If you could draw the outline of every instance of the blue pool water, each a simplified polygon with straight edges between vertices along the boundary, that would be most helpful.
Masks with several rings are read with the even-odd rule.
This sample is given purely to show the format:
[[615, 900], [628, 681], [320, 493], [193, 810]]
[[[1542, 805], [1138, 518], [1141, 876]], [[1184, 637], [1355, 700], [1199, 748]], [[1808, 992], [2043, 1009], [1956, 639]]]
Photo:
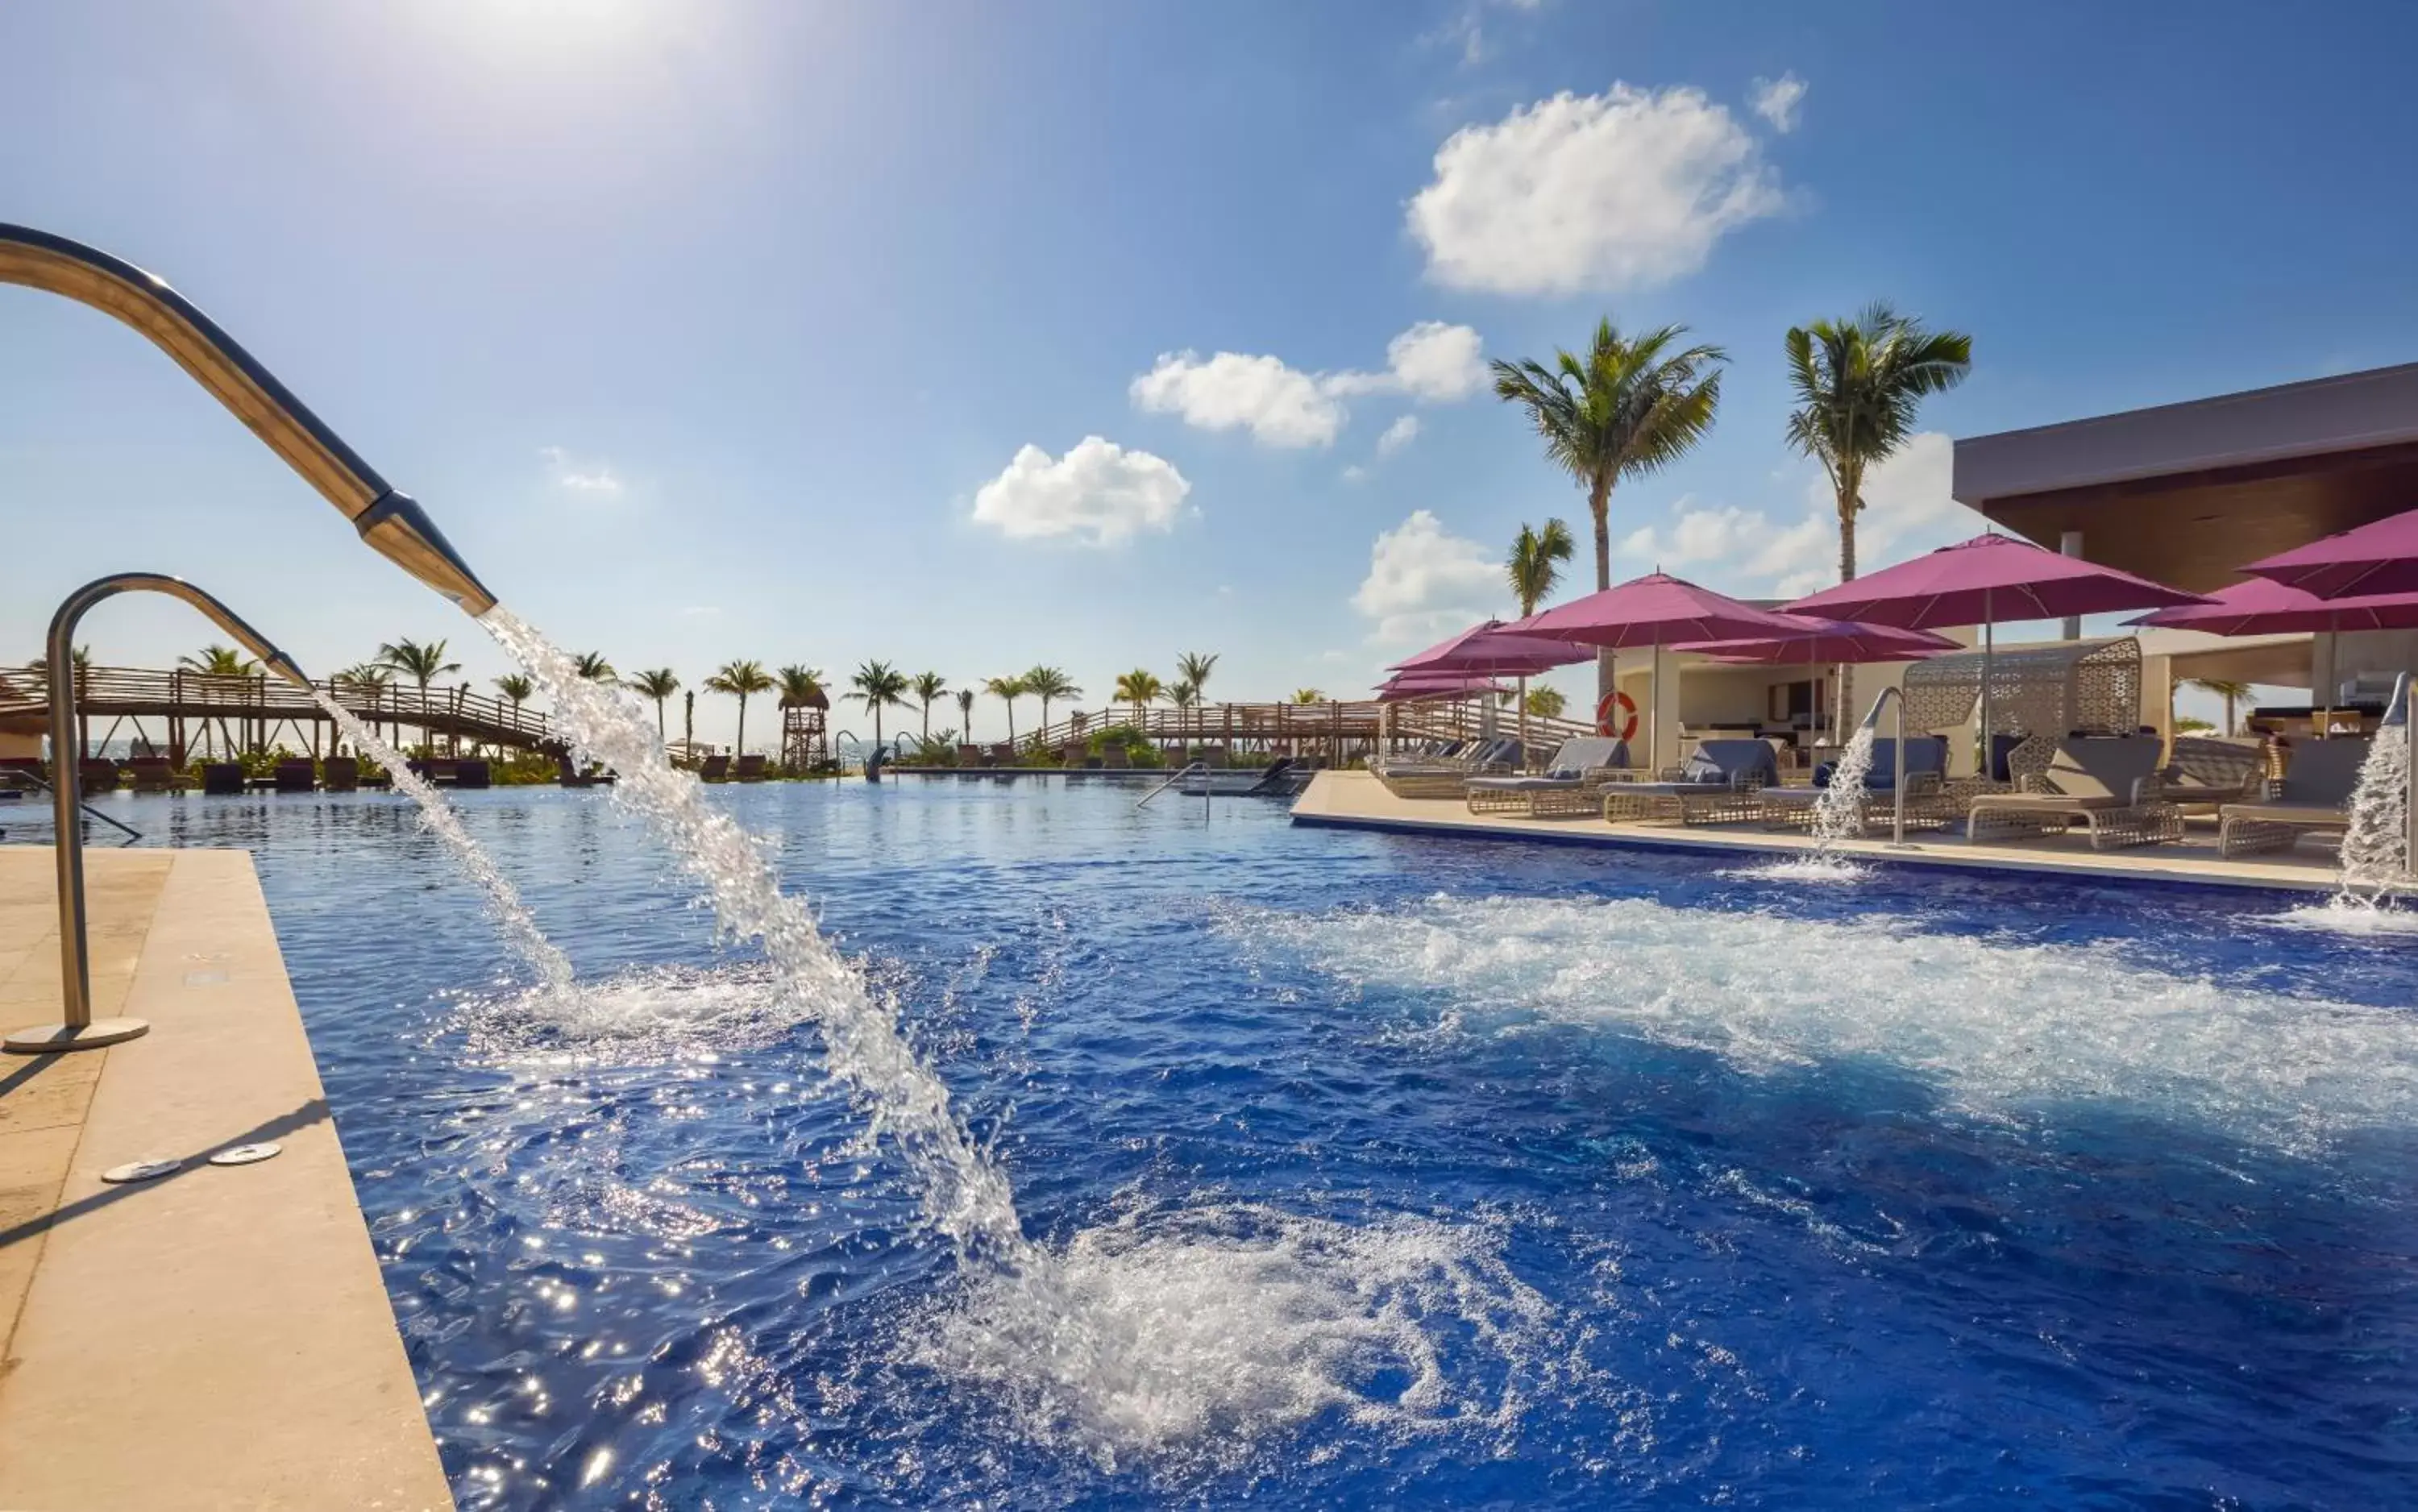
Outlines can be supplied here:
[[2418, 1448], [2418, 938], [2308, 931], [2277, 898], [1885, 873], [1844, 886], [1758, 879], [1720, 860], [1296, 829], [1257, 802], [1133, 806], [1127, 791], [908, 783], [718, 789], [906, 1019], [1015, 1184], [1027, 1233], [1057, 1253], [1091, 1324], [1078, 1350], [921, 1231], [916, 1190], [819, 1071], [814, 1027], [774, 1000], [753, 954], [717, 950], [711, 913], [603, 793], [465, 793], [460, 807], [588, 984], [570, 1002], [540, 1001], [408, 806], [382, 797], [123, 802], [155, 840], [253, 847], [432, 1423], [464, 1506], [2377, 1506], [2410, 1504]]

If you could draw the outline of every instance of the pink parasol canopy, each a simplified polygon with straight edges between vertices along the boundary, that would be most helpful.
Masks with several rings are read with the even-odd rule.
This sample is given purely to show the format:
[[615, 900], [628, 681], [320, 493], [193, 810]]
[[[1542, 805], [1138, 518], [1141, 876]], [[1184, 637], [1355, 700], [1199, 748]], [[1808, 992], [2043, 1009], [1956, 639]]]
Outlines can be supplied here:
[[1802, 627], [1787, 618], [1658, 572], [1585, 596], [1506, 626], [1510, 633], [1614, 649], [1793, 634]]
[[2418, 592], [2364, 595], [2331, 599], [2265, 577], [2252, 577], [2218, 591], [2208, 603], [2163, 610], [2127, 622], [2134, 625], [2199, 631], [2223, 636], [2406, 629], [2418, 628]]
[[2206, 599], [2113, 569], [2065, 556], [2014, 537], [1985, 534], [1846, 582], [1786, 605], [1786, 610], [1914, 630], [2074, 617], [2132, 609], [2155, 609], [2207, 603]]
[[1506, 694], [1512, 690], [1484, 676], [1452, 674], [1425, 677], [1397, 676], [1376, 689], [1379, 703], [1388, 703], [1435, 697], [1462, 697]]
[[1489, 619], [1390, 667], [1399, 674], [1444, 673], [1523, 676], [1587, 659], [1588, 652], [1559, 640], [1520, 635], [1507, 632], [1502, 621]]
[[1859, 664], [1921, 660], [1941, 652], [1963, 649], [1959, 643], [1928, 632], [1791, 614], [1783, 616], [1802, 624], [1799, 634], [1682, 645], [1675, 649], [1704, 654], [1723, 662], [1768, 664]]
[[2271, 579], [2331, 601], [2355, 595], [2375, 596], [2418, 592], [2418, 511], [2413, 509], [2249, 564], [2242, 570], [2258, 578]]

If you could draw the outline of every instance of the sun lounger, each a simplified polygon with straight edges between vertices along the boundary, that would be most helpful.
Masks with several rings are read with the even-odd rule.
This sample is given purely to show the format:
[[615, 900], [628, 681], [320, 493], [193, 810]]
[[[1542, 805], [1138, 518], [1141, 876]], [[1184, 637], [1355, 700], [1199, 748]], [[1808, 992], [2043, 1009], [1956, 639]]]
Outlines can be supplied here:
[[1465, 782], [1473, 776], [1516, 774], [1521, 765], [1522, 748], [1518, 740], [1496, 740], [1477, 742], [1465, 756], [1439, 758], [1431, 762], [1389, 763], [1375, 773], [1390, 793], [1407, 799], [1456, 799], [1463, 797]]
[[455, 764], [454, 786], [457, 789], [484, 789], [493, 787], [493, 770], [491, 762], [483, 758], [464, 758]]
[[765, 781], [768, 756], [761, 753], [743, 754], [738, 757], [734, 776], [736, 781], [746, 783]]
[[246, 790], [244, 769], [238, 762], [206, 763], [203, 771], [203, 790], [206, 796], [242, 796]]
[[173, 766], [165, 756], [130, 757], [128, 764], [131, 777], [130, 789], [137, 793], [165, 793], [172, 790], [176, 775]]
[[2227, 803], [2256, 803], [2264, 798], [2268, 768], [2263, 746], [2259, 742], [2209, 738], [2178, 737], [2173, 742], [2167, 766], [2162, 774], [2165, 799], [2191, 812], [2215, 812]]
[[2283, 778], [2268, 786], [2260, 801], [2225, 804], [2220, 810], [2219, 853], [2227, 858], [2290, 849], [2303, 834], [2346, 830], [2349, 805], [2371, 743], [2362, 739], [2306, 740], [2294, 746]]
[[1533, 776], [1483, 776], [1463, 779], [1463, 790], [1469, 813], [1515, 813], [1537, 818], [1592, 816], [1600, 808], [1599, 788], [1630, 766], [1627, 743], [1614, 738], [1584, 737], [1568, 740], [1548, 761], [1544, 774]]
[[1778, 783], [1776, 756], [1769, 743], [1759, 739], [1727, 738], [1703, 741], [1681, 767], [1668, 770], [1659, 781], [1610, 780], [1601, 787], [1603, 816], [1607, 821], [1689, 825], [1752, 820], [1761, 817], [1760, 790]]
[[1973, 800], [1967, 817], [1968, 844], [2060, 834], [2080, 824], [2096, 850], [2179, 840], [2182, 832], [2182, 810], [2165, 797], [2159, 772], [2163, 749], [2157, 737], [2128, 736], [2061, 741], [2045, 772], [2026, 776], [2015, 793], [1991, 795]]
[[[1908, 827], [1942, 828], [1958, 817], [1945, 801], [1945, 772], [1948, 746], [1944, 737], [1929, 736], [1909, 739], [1905, 753], [1905, 819]], [[1767, 787], [1759, 790], [1760, 817], [1767, 826], [1812, 828], [1829, 790], [1835, 763], [1826, 763], [1814, 771], [1814, 787]], [[1896, 743], [1892, 737], [1875, 740], [1871, 765], [1864, 782], [1858, 829], [1893, 825], [1898, 809]]]
[[357, 790], [360, 782], [360, 763], [357, 758], [344, 756], [329, 756], [322, 764], [324, 789], [331, 793], [352, 792]]
[[272, 770], [273, 790], [278, 793], [308, 793], [316, 788], [316, 771], [314, 763], [306, 758], [278, 761]]
[[78, 763], [78, 777], [81, 790], [85, 796], [116, 791], [120, 785], [120, 773], [118, 764], [113, 760], [98, 758], [86, 758]]
[[[698, 772], [700, 781], [711, 783], [726, 781], [728, 775], [731, 758], [724, 753], [706, 756]], [[575, 777], [575, 771], [571, 771], [566, 760], [566, 769]]]

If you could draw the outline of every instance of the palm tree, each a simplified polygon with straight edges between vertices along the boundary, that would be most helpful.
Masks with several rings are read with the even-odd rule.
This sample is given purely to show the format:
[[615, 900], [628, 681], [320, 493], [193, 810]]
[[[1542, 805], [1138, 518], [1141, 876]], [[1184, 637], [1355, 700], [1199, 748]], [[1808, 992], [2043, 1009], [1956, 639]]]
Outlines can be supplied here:
[[1296, 705], [1312, 705], [1326, 701], [1326, 696], [1322, 690], [1314, 687], [1307, 687], [1294, 690], [1291, 701]]
[[882, 744], [882, 710], [888, 706], [904, 706], [911, 684], [909, 678], [885, 662], [870, 661], [860, 666], [849, 680], [856, 691], [851, 696], [869, 710], [875, 725], [877, 749]]
[[640, 671], [630, 683], [634, 691], [654, 702], [658, 711], [659, 740], [667, 740], [665, 706], [669, 696], [681, 689], [681, 681], [673, 670], [667, 667]]
[[[1523, 619], [1537, 613], [1538, 605], [1551, 595], [1557, 585], [1562, 566], [1572, 558], [1576, 547], [1564, 520], [1550, 516], [1540, 531], [1523, 522], [1505, 565]], [[1517, 679], [1523, 741], [1529, 703], [1526, 674]]]
[[534, 694], [535, 686], [531, 679], [522, 674], [515, 673], [497, 677], [494, 680], [495, 685], [511, 705], [516, 723], [523, 703]]
[[618, 676], [608, 660], [600, 652], [578, 653], [574, 659], [574, 670], [583, 680], [607, 684], [618, 683]]
[[257, 662], [241, 654], [237, 649], [218, 644], [205, 646], [198, 655], [182, 655], [177, 660], [180, 667], [211, 677], [247, 677], [254, 674], [260, 669]]
[[735, 751], [743, 754], [745, 708], [749, 696], [769, 691], [775, 685], [758, 662], [751, 660], [734, 660], [724, 664], [703, 684], [707, 691], [736, 696], [739, 701], [738, 737], [734, 746]]
[[911, 689], [921, 707], [921, 738], [926, 744], [930, 742], [929, 723], [929, 710], [932, 703], [945, 695], [948, 691], [945, 680], [935, 672], [928, 671], [917, 675], [911, 680]]
[[1565, 696], [1559, 690], [1547, 686], [1540, 686], [1525, 694], [1523, 703], [1525, 711], [1545, 718], [1558, 718], [1567, 708]]
[[1197, 706], [1201, 697], [1201, 691], [1198, 683], [1188, 678], [1181, 678], [1166, 689], [1166, 698], [1175, 709], [1187, 710]]
[[1205, 701], [1205, 688], [1219, 657], [1217, 653], [1185, 652], [1178, 655], [1177, 664], [1180, 683], [1189, 683], [1194, 695], [1190, 707], [1197, 707]]
[[1133, 706], [1136, 728], [1140, 729], [1144, 723], [1146, 706], [1162, 695], [1164, 690], [1158, 679], [1147, 670], [1139, 668], [1117, 677], [1115, 687], [1115, 697]]
[[2217, 679], [2191, 679], [2188, 684], [2219, 696], [2224, 700], [2224, 733], [2229, 737], [2237, 734], [2236, 707], [2238, 702], [2250, 696], [2253, 690], [2249, 682]]
[[1042, 706], [1041, 723], [1045, 728], [1048, 724], [1049, 705], [1055, 699], [1079, 696], [1081, 691], [1061, 668], [1046, 665], [1037, 665], [1022, 675], [1020, 680], [1028, 693], [1039, 698]]
[[969, 688], [960, 688], [956, 695], [961, 714], [961, 727], [964, 741], [969, 744], [973, 743], [972, 726], [972, 712], [976, 697], [975, 690]]
[[[1784, 344], [1790, 382], [1798, 405], [1786, 420], [1786, 437], [1798, 451], [1819, 461], [1833, 489], [1840, 533], [1839, 567], [1842, 583], [1857, 576], [1855, 517], [1863, 508], [1862, 486], [1869, 470], [1895, 453], [1912, 435], [1921, 401], [1961, 383], [1970, 371], [1971, 337], [1960, 332], [1928, 330], [1916, 320], [1876, 301], [1851, 321], [1822, 320], [1787, 331]], [[1852, 709], [1851, 668], [1840, 668], [1840, 709]]]
[[381, 644], [377, 660], [415, 681], [419, 693], [423, 732], [433, 748], [434, 737], [426, 728], [429, 686], [437, 676], [460, 670], [460, 664], [445, 660], [448, 642], [444, 638], [422, 644], [405, 637], [394, 643]]
[[[1611, 587], [1610, 496], [1620, 480], [1652, 473], [1683, 456], [1708, 432], [1718, 408], [1723, 351], [1713, 345], [1678, 346], [1687, 328], [1672, 325], [1626, 340], [1605, 316], [1584, 356], [1558, 349], [1553, 370], [1536, 361], [1492, 361], [1497, 397], [1524, 406], [1552, 460], [1585, 488], [1594, 528], [1598, 588]], [[1599, 697], [1612, 690], [1612, 652], [1599, 656]]]
[[1014, 700], [1030, 691], [1021, 677], [1011, 677], [986, 679], [985, 691], [1001, 699], [1006, 705], [1008, 740], [1010, 746], [1014, 745]]
[[822, 670], [800, 664], [792, 664], [779, 668], [776, 677], [782, 709], [828, 707], [828, 696], [824, 686]]

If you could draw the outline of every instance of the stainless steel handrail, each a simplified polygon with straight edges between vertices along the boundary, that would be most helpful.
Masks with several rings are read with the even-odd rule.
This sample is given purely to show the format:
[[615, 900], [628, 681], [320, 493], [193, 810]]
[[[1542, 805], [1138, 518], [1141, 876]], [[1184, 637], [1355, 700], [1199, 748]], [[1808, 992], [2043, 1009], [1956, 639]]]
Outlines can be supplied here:
[[1153, 788], [1135, 803], [1134, 807], [1138, 809], [1145, 805], [1157, 796], [1187, 776], [1197, 772], [1205, 774], [1209, 770], [1205, 761], [1196, 759], [1170, 775]]
[[309, 680], [289, 657], [214, 596], [184, 581], [164, 574], [135, 573], [102, 577], [79, 588], [61, 603], [50, 625], [47, 640], [50, 733], [54, 776], [51, 784], [57, 832], [54, 842], [59, 915], [63, 1011], [62, 1021], [8, 1031], [3, 1044], [12, 1053], [43, 1053], [96, 1047], [132, 1039], [147, 1031], [148, 1023], [133, 1017], [93, 1020], [81, 824], [81, 783], [74, 753], [77, 745], [73, 649], [75, 632], [84, 613], [101, 601], [128, 591], [157, 591], [188, 603], [218, 624], [271, 670], [308, 690]]
[[[79, 803], [80, 811], [86, 817], [112, 826], [128, 836], [127, 844], [131, 844], [143, 838], [141, 832], [115, 817], [98, 810], [88, 803]], [[54, 784], [30, 771], [20, 771], [16, 775], [55, 797]]]

